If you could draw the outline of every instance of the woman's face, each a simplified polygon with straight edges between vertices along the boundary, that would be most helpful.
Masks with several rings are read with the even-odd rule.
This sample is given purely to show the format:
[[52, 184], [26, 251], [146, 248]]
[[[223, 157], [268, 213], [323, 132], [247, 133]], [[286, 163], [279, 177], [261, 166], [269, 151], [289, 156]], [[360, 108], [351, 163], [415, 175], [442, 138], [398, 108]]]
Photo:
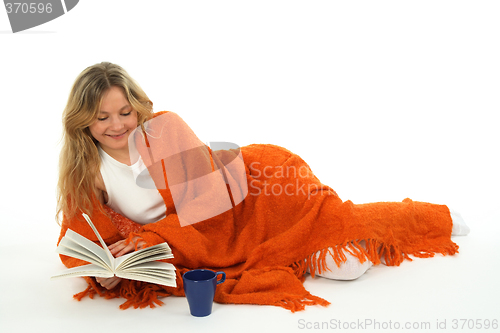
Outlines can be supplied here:
[[103, 150], [114, 157], [118, 154], [123, 156], [123, 152], [128, 155], [128, 137], [133, 130], [137, 127], [137, 113], [132, 107], [125, 96], [121, 88], [113, 86], [104, 93], [99, 114], [97, 120], [88, 127], [92, 135], [100, 144]]

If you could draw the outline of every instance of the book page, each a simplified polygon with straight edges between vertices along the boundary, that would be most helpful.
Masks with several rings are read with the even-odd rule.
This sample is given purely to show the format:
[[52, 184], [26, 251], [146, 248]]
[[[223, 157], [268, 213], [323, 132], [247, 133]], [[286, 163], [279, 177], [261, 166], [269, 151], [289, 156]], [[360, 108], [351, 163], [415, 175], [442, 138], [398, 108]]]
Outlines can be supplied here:
[[88, 264], [90, 265], [86, 265], [70, 268], [65, 270], [58, 274], [51, 277], [51, 279], [63, 278], [72, 277], [80, 277], [87, 276], [98, 277], [109, 278], [114, 276], [114, 273], [102, 267], [92, 264]]
[[106, 244], [98, 232], [96, 228], [92, 222], [87, 214], [84, 213], [82, 214], [94, 232], [98, 238], [106, 254], [109, 263], [112, 270], [114, 271], [115, 269], [115, 264], [114, 266], [115, 259], [109, 250]]
[[79, 259], [93, 264], [98, 265], [109, 270], [110, 270], [107, 264], [100, 258], [95, 254], [74, 242], [70, 238], [63, 237], [61, 240], [59, 245], [56, 250], [57, 253]]
[[170, 279], [166, 279], [156, 278], [151, 276], [136, 274], [129, 274], [125, 277], [121, 277], [127, 279], [146, 282], [171, 287], [176, 287], [176, 281], [174, 278]]
[[167, 243], [162, 243], [154, 246], [139, 250], [125, 255], [120, 257], [116, 258], [115, 266], [115, 270], [121, 270], [146, 262], [174, 258], [170, 248]]
[[177, 287], [176, 280], [175, 266], [171, 264], [162, 262], [158, 262], [150, 262], [144, 263], [132, 268], [115, 272], [115, 275], [122, 278], [154, 283], [166, 286]]
[[154, 262], [148, 262], [123, 270], [124, 274], [132, 273], [135, 274], [141, 273], [162, 276], [171, 276], [175, 277], [176, 275], [175, 271], [176, 269], [174, 265], [169, 263], [153, 261]]
[[77, 258], [99, 265], [103, 267], [108, 267], [109, 270], [111, 270], [111, 265], [107, 261], [107, 256], [104, 250], [93, 242], [84, 237], [70, 229], [68, 229], [64, 237], [61, 239], [57, 252], [61, 254], [70, 255], [60, 252], [65, 248], [74, 251], [85, 257], [77, 257]]

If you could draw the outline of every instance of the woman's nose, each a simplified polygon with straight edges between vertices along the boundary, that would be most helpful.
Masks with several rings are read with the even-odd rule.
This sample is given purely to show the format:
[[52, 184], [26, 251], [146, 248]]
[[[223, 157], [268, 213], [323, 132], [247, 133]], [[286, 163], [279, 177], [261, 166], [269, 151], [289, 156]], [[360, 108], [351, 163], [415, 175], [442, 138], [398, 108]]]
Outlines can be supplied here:
[[111, 117], [111, 126], [110, 126], [112, 130], [119, 130], [123, 128], [124, 126], [123, 121], [119, 118], [121, 117]]

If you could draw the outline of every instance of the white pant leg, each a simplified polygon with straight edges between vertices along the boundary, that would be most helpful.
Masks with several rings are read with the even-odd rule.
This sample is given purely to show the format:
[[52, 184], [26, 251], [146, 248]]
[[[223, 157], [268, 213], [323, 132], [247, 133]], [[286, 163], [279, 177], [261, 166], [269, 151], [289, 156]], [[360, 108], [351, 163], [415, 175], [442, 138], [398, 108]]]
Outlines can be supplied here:
[[[368, 258], [365, 262], [361, 263], [358, 258], [354, 256], [348, 252], [344, 251], [347, 260], [338, 267], [331, 255], [327, 254], [325, 257], [326, 265], [329, 270], [325, 270], [321, 273], [316, 273], [314, 274], [329, 279], [338, 280], [353, 280], [358, 278], [366, 272], [373, 264]], [[319, 255], [319, 251], [315, 254], [317, 258]], [[359, 243], [363, 246], [364, 242]]]
[[464, 236], [470, 233], [470, 229], [466, 224], [464, 220], [460, 214], [452, 208], [448, 207], [449, 209], [453, 224], [452, 229], [452, 236]]

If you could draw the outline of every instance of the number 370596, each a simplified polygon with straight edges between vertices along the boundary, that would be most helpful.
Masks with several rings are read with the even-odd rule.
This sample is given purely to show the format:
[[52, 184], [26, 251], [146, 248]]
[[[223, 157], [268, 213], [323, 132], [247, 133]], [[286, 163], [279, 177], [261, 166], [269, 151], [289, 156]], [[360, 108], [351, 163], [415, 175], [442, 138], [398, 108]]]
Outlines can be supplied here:
[[17, 3], [7, 3], [5, 4], [7, 11], [8, 14], [15, 13], [21, 13], [25, 14], [32, 13], [30, 14], [39, 13], [51, 13], [52, 11], [52, 4], [50, 3], [45, 4], [43, 3], [36, 3], [21, 2]]

